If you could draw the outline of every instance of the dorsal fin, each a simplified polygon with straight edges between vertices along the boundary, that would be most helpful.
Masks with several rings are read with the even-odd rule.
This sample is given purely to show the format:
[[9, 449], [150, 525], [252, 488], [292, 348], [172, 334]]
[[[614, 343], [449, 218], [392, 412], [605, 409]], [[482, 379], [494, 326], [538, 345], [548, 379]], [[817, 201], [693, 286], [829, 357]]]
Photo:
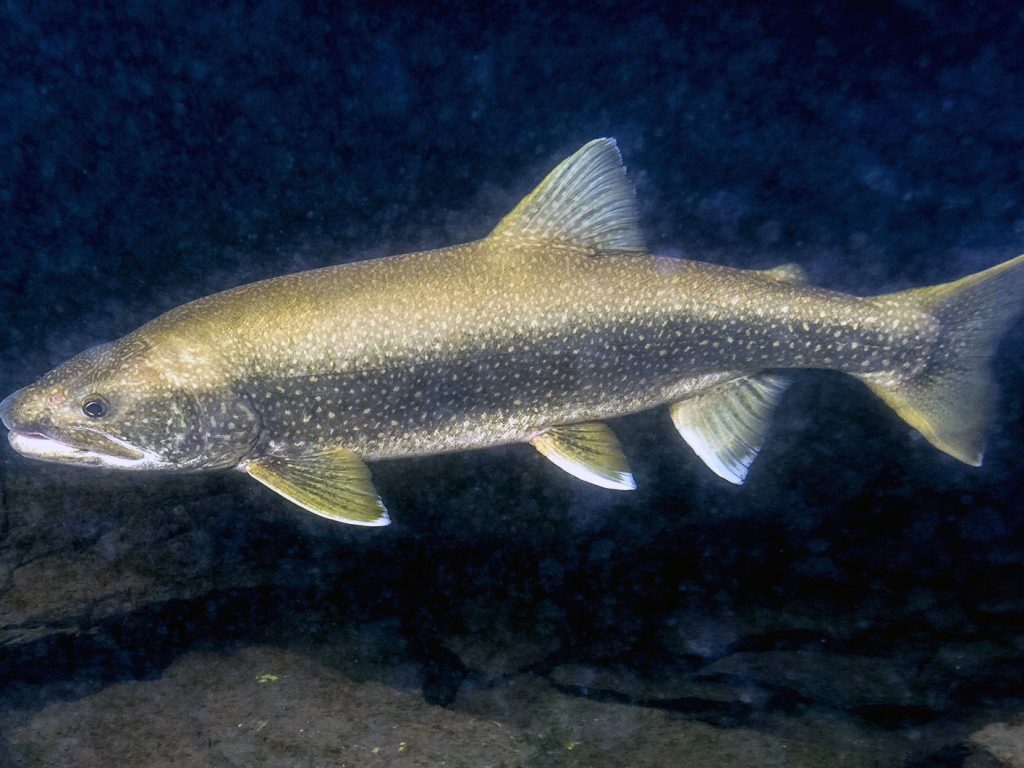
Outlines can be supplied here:
[[601, 251], [644, 251], [644, 244], [640, 233], [634, 190], [626, 175], [615, 141], [609, 138], [592, 140], [561, 163], [497, 225], [490, 236], [569, 243]]
[[805, 284], [807, 281], [807, 276], [805, 271], [799, 264], [793, 263], [786, 263], [761, 271], [764, 275], [780, 282], [787, 282], [797, 284]]

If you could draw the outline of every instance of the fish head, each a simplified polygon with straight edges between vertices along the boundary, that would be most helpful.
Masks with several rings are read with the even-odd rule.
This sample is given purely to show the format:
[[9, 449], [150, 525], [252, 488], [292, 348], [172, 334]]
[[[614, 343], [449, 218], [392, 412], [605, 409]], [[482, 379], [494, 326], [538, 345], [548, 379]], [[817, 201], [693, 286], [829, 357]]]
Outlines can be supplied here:
[[85, 351], [0, 402], [0, 418], [9, 431], [8, 439], [13, 448], [23, 455], [44, 461], [132, 470], [178, 470], [232, 467], [254, 447], [259, 430], [258, 420], [246, 401], [221, 388], [207, 386], [206, 369], [200, 362], [129, 336]]

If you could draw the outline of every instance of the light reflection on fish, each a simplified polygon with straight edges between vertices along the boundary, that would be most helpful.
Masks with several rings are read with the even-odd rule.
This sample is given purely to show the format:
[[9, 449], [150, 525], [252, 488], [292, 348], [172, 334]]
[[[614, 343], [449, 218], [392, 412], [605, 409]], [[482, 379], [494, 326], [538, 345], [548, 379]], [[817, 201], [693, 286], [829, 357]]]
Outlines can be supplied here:
[[112, 343], [86, 351], [3, 401], [0, 412], [13, 447], [26, 456], [53, 461], [139, 470], [200, 470], [238, 468], [309, 511], [351, 524], [380, 525], [389, 522], [363, 461], [529, 442], [557, 466], [586, 481], [611, 489], [632, 489], [635, 484], [618, 442], [602, 420], [666, 404], [680, 433], [709, 468], [728, 481], [742, 483], [793, 368], [830, 368], [857, 376], [938, 448], [969, 464], [980, 464], [994, 397], [988, 363], [999, 336], [1024, 304], [1024, 256], [948, 284], [863, 299], [809, 286], [795, 266], [753, 272], [647, 254], [639, 231], [634, 195], [612, 139], [591, 141], [561, 164], [484, 239], [464, 245], [314, 270], [245, 285], [180, 306]]

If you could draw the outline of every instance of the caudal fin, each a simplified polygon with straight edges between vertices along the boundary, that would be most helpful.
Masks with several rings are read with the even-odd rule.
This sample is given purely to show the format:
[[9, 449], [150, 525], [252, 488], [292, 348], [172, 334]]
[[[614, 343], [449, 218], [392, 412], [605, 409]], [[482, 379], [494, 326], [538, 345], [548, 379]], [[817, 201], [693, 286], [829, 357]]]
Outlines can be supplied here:
[[863, 377], [869, 387], [937, 448], [966, 463], [977, 466], [982, 463], [986, 432], [993, 412], [996, 394], [989, 363], [1000, 337], [1014, 318], [1024, 310], [1024, 254], [994, 267], [949, 283], [890, 294], [882, 299], [911, 302], [924, 309], [939, 323], [939, 341], [935, 351], [922, 370], [908, 382], [879, 377]]

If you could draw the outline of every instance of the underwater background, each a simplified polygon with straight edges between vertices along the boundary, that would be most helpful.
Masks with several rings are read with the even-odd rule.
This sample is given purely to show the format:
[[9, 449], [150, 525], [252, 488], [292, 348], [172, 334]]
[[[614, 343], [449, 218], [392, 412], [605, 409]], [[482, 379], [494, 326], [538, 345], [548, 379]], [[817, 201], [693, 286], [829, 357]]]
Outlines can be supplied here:
[[[383, 529], [350, 528], [307, 514], [237, 473], [201, 475], [117, 474], [36, 463], [0, 447], [0, 766], [970, 766], [1024, 766], [1024, 333], [1017, 327], [1004, 338], [994, 367], [1001, 394], [983, 468], [965, 467], [930, 446], [855, 380], [830, 372], [797, 375], [745, 486], [732, 487], [707, 470], [674, 432], [665, 408], [615, 421], [640, 488], [620, 495], [573, 480], [524, 445], [371, 466], [395, 522]], [[0, 14], [0, 397], [87, 347], [116, 338], [175, 305], [240, 283], [297, 270], [481, 238], [556, 163], [593, 137], [615, 136], [638, 192], [643, 229], [652, 251], [753, 269], [796, 261], [817, 285], [866, 295], [948, 280], [1024, 252], [1024, 14], [1015, 3], [720, 4], [394, 5], [367, 3], [66, 3], [7, 0]]]

